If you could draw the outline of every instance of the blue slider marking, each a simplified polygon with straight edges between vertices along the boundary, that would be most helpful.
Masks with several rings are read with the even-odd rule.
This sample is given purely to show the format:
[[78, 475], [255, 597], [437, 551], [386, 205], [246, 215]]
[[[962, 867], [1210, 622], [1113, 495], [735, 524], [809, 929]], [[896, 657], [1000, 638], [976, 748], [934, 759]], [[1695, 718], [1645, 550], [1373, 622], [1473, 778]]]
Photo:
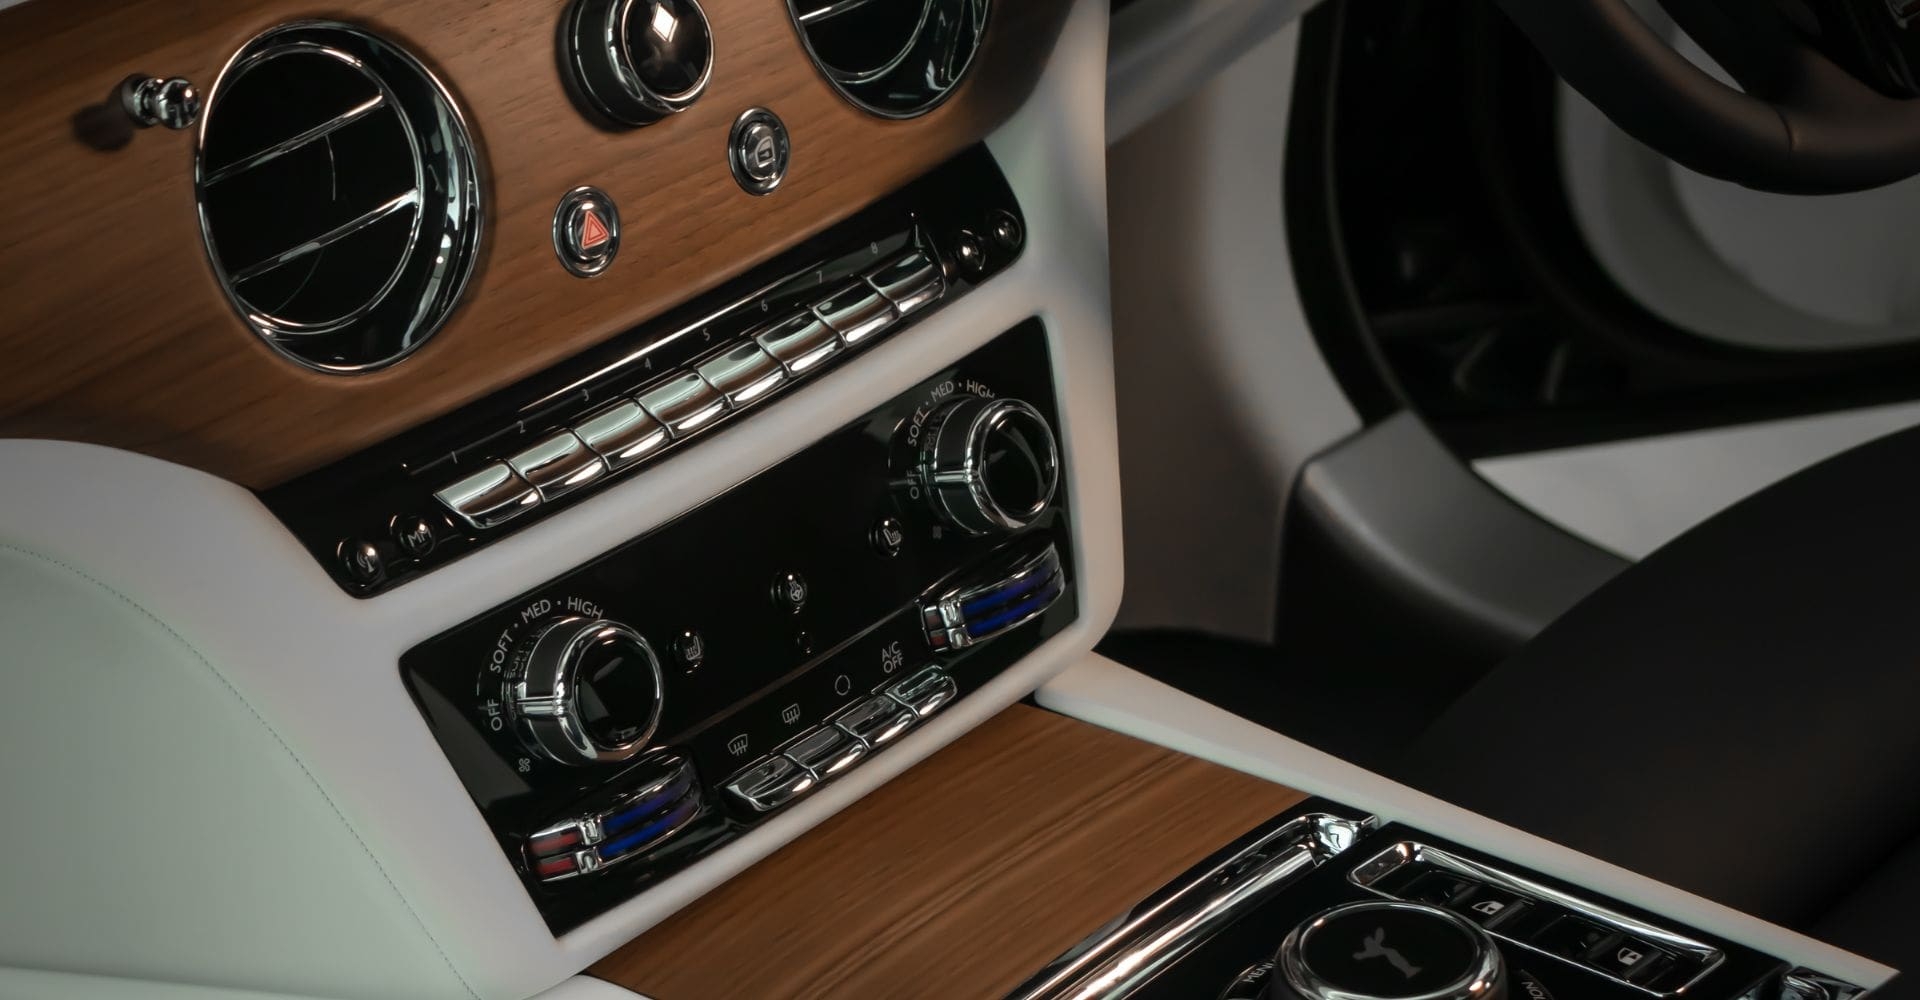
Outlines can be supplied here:
[[686, 795], [691, 783], [691, 769], [683, 769], [681, 774], [663, 790], [637, 802], [620, 812], [604, 817], [602, 821], [603, 830], [608, 834], [614, 834], [642, 820], [666, 807]]
[[1041, 587], [1059, 575], [1059, 565], [1050, 563], [1028, 577], [990, 593], [965, 602], [961, 609], [963, 615], [971, 616], [990, 609], [1002, 603], [1017, 599]]
[[622, 856], [648, 844], [685, 823], [698, 810], [699, 804], [696, 798], [689, 797], [652, 822], [627, 835], [607, 842], [599, 848], [599, 854], [603, 862], [611, 862]]
[[[1025, 601], [978, 622], [971, 622], [966, 626], [968, 635], [976, 638], [991, 633], [1043, 608], [1062, 593], [1064, 587], [1056, 586]], [[1050, 582], [1060, 582], [1058, 577], [1053, 577]]]

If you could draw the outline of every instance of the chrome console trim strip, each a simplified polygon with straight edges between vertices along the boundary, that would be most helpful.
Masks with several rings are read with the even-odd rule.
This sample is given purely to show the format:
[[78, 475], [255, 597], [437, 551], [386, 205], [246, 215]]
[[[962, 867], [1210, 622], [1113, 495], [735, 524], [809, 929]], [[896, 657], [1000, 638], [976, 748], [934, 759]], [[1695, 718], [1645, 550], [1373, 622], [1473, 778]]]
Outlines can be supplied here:
[[1315, 813], [1291, 819], [1229, 858], [1188, 873], [1059, 958], [1011, 994], [1008, 1000], [1117, 1000], [1195, 949], [1241, 914], [1353, 846], [1363, 834], [1377, 826], [1377, 819], [1354, 820], [1323, 813]]

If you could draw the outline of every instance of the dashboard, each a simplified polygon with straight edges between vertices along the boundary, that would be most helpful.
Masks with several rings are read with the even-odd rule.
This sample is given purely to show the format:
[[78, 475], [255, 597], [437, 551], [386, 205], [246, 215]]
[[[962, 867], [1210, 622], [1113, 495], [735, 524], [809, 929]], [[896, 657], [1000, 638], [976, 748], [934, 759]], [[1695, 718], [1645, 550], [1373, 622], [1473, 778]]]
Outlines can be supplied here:
[[[1817, 967], [1847, 1000], [1886, 969], [1468, 815], [1173, 692], [1091, 653], [1117, 617], [1123, 576], [1106, 177], [1110, 121], [1135, 128], [1298, 11], [1291, 2], [1137, 0], [1110, 56], [1108, 0], [336, 0], [31, 0], [0, 6], [1, 145], [0, 476], [0, 791], [9, 811], [0, 876], [0, 998], [619, 1000], [770, 995], [1124, 996], [1113, 983], [1181, 956], [1137, 949], [1223, 926], [1222, 892], [1294, 918], [1306, 903], [1390, 898], [1452, 858], [1533, 918], [1592, 918], [1604, 934], [1640, 934], [1677, 984], [1715, 955], [1775, 986]], [[1661, 995], [1579, 953], [1556, 959], [1578, 998]], [[1221, 937], [1200, 974], [1213, 994], [1251, 952]], [[1516, 923], [1495, 939], [1469, 930], [1477, 961], [1536, 941]]]
[[[165, 4], [27, 2], [0, 12], [0, 72], [24, 97], [4, 112], [0, 259], [14, 298], [0, 326], [6, 624], [26, 660], [93, 664], [52, 678], [34, 697], [87, 705], [102, 739], [51, 754], [53, 719], [10, 702], [8, 793], [75, 831], [6, 876], [0, 996], [182, 984], [312, 996], [527, 997], [555, 986], [1029, 692], [1104, 629], [1118, 603], [1118, 525], [1104, 247], [1104, 4], [936, 2], [904, 29], [870, 7], [737, 0], [644, 4]], [[995, 525], [910, 444], [948, 424], [1001, 432], [1026, 420], [1037, 465]], [[582, 613], [641, 639], [587, 665], [595, 717], [536, 722], [532, 646]], [[695, 814], [631, 856], [621, 810], [653, 790]], [[144, 807], [138, 844], [112, 843], [123, 796]], [[493, 471], [522, 498], [494, 508], [471, 477]], [[800, 769], [775, 800], [751, 768]], [[492, 649], [510, 618], [512, 675], [493, 673]], [[584, 722], [591, 761], [567, 760], [569, 723]], [[908, 44], [863, 74], [855, 62], [887, 38]], [[983, 612], [961, 595], [1028, 581]], [[115, 891], [104, 901], [55, 876], [64, 867]], [[698, 778], [650, 781], [677, 752]], [[810, 596], [789, 610], [774, 602], [787, 575]], [[806, 528], [846, 522], [860, 537], [812, 538]], [[709, 37], [707, 65], [683, 43]]]
[[[565, 4], [490, 4], [451, 8], [435, 2], [335, 4], [328, 18], [388, 44], [397, 63], [414, 62], [413, 86], [442, 87], [447, 98], [419, 115], [457, 114], [470, 145], [472, 238], [469, 284], [429, 338], [395, 329], [381, 335], [409, 342], [406, 361], [346, 378], [297, 363], [259, 337], [223, 289], [203, 247], [200, 187], [217, 243], [228, 219], [273, 218], [289, 228], [232, 235], [235, 274], [327, 233], [396, 197], [403, 183], [369, 192], [365, 207], [304, 173], [275, 174], [300, 156], [255, 167], [256, 190], [222, 191], [249, 181], [220, 158], [252, 156], [350, 113], [380, 86], [407, 87], [407, 78], [375, 76], [366, 96], [345, 87], [286, 100], [270, 78], [238, 76], [229, 61], [273, 47], [272, 29], [312, 17], [303, 4], [90, 3], [26, 4], [5, 12], [4, 75], [21, 100], [6, 112], [7, 149], [0, 167], [16, 194], [0, 211], [0, 264], [19, 291], [0, 337], [16, 359], [0, 388], [0, 434], [102, 443], [175, 461], [253, 488], [266, 488], [345, 456], [542, 370], [767, 259], [924, 173], [984, 137], [1029, 94], [1060, 27], [1065, 3], [1007, 4], [985, 23], [967, 86], [911, 120], [874, 114], [845, 99], [813, 61], [785, 3], [709, 3], [710, 72], [696, 100], [645, 128], [618, 121], [577, 95], [558, 40]], [[626, 222], [620, 258], [594, 281], [580, 281], [554, 258], [553, 227], [560, 199], [584, 185], [602, 190]], [[790, 163], [776, 197], [743, 191], [729, 166], [728, 137], [740, 115], [759, 107], [777, 114], [791, 138]], [[128, 74], [185, 80], [202, 93], [208, 117], [179, 130], [126, 128], [116, 92]], [[389, 168], [377, 136], [329, 144], [322, 135], [308, 146], [335, 148], [366, 185]], [[291, 303], [294, 342], [367, 296], [347, 276], [311, 317]], [[372, 368], [395, 357], [317, 359], [318, 366]], [[88, 267], [71, 267], [75, 235], [86, 234]], [[86, 336], [46, 336], [53, 329], [86, 330]]]

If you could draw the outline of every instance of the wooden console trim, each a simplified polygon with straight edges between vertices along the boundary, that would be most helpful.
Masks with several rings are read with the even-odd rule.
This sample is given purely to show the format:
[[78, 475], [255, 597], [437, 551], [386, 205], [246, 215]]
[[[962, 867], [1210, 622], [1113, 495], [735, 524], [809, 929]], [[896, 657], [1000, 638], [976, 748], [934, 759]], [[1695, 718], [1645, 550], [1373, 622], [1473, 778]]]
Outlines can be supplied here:
[[1037, 708], [1014, 706], [594, 966], [588, 973], [656, 1000], [779, 1000], [783, 998], [993, 998], [1002, 997], [1063, 952], [1204, 858], [1307, 796], [1299, 792]]
[[[834, 93], [806, 57], [782, 0], [703, 0], [717, 43], [711, 88], [691, 110], [646, 128], [616, 132], [596, 128], [571, 105], [556, 67], [556, 31], [567, 0], [464, 3], [405, 0], [35, 0], [0, 14], [0, 218], [0, 271], [7, 291], [0, 324], [0, 436], [57, 438], [110, 445], [186, 464], [261, 489], [343, 457], [539, 371], [773, 257], [979, 141], [1029, 94], [1069, 8], [1068, 0], [1004, 0], [996, 5], [971, 78], [948, 104], [917, 120], [885, 121], [859, 112]], [[317, 17], [357, 22], [401, 43], [433, 69], [457, 96], [482, 149], [488, 210], [482, 259], [465, 301], [431, 343], [390, 370], [348, 378], [307, 371], [273, 353], [242, 324], [213, 280], [199, 232], [192, 180], [196, 133], [146, 129], [112, 152], [83, 143], [77, 119], [132, 73], [187, 77], [205, 90], [244, 41], [285, 20]], [[613, 196], [626, 226], [620, 257], [606, 274], [583, 282], [560, 268], [551, 245], [551, 217], [562, 194], [587, 183]], [[726, 139], [734, 118], [757, 105], [782, 115], [794, 139], [792, 172], [774, 195], [754, 198], [735, 185], [726, 164]]]

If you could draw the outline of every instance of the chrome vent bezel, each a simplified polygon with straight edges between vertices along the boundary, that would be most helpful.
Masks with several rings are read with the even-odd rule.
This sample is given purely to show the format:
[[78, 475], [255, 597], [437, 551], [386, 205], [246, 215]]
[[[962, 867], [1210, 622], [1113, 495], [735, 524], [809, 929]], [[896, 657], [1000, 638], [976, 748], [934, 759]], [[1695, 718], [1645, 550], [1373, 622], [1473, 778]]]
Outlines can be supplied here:
[[[400, 46], [364, 28], [338, 21], [304, 20], [278, 25], [246, 42], [225, 65], [211, 89], [199, 128], [195, 159], [195, 196], [204, 250], [223, 293], [246, 325], [277, 353], [309, 369], [332, 374], [357, 374], [386, 368], [413, 354], [440, 330], [462, 298], [479, 260], [484, 224], [481, 164], [465, 118], [449, 89], [423, 64]], [[254, 261], [225, 262], [209, 204], [221, 182], [268, 165], [280, 157], [325, 141], [331, 161], [334, 134], [379, 116], [391, 116], [404, 134], [414, 185], [336, 228], [310, 234], [290, 233], [284, 250]], [[209, 139], [219, 127], [221, 103], [259, 69], [292, 54], [333, 58], [363, 74], [378, 96], [340, 110], [319, 124], [221, 164], [208, 163]], [[289, 266], [405, 211], [410, 217], [406, 240], [385, 283], [362, 301], [343, 303], [338, 315], [324, 322], [298, 321], [255, 306], [240, 289], [244, 282]]]
[[990, 18], [992, 0], [921, 0], [921, 10], [914, 30], [865, 68], [855, 70], [837, 66], [824, 59], [808, 27], [833, 18], [856, 17], [875, 4], [903, 2], [899, 0], [787, 0], [790, 18], [808, 56], [830, 86], [845, 99], [867, 113], [887, 119], [909, 119], [929, 113], [945, 103], [961, 86], [972, 68]]

